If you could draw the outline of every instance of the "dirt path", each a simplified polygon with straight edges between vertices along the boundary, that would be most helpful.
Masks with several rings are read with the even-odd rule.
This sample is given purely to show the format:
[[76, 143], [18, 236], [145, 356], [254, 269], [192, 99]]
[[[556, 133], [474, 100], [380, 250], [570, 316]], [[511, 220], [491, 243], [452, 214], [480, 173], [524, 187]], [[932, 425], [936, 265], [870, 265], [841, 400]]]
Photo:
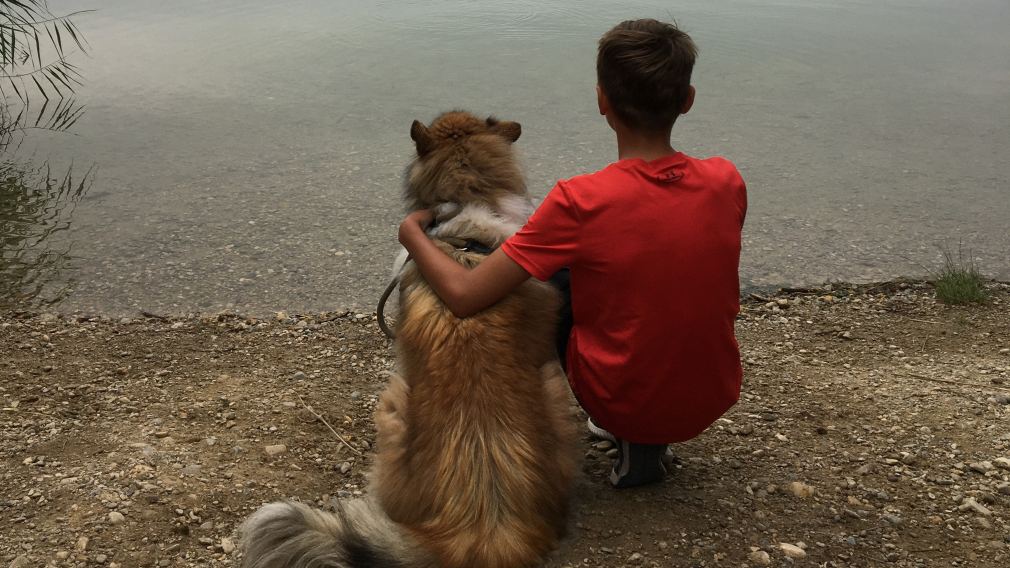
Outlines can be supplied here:
[[[548, 566], [766, 566], [1010, 566], [1010, 286], [995, 285], [993, 302], [984, 307], [952, 308], [936, 304], [928, 288], [914, 283], [870, 288], [812, 292], [748, 302], [737, 325], [745, 362], [745, 391], [739, 404], [704, 435], [675, 449], [682, 464], [662, 485], [625, 492], [610, 489], [605, 480], [609, 459], [586, 437], [584, 471], [577, 488], [571, 533], [548, 562]], [[232, 316], [162, 320], [108, 321], [46, 315], [0, 320], [0, 566], [226, 566], [236, 564], [233, 535], [237, 522], [263, 502], [289, 496], [320, 505], [362, 492], [374, 433], [370, 415], [394, 358], [370, 314], [324, 314], [260, 322]], [[303, 405], [312, 405], [349, 444], [344, 444]]]

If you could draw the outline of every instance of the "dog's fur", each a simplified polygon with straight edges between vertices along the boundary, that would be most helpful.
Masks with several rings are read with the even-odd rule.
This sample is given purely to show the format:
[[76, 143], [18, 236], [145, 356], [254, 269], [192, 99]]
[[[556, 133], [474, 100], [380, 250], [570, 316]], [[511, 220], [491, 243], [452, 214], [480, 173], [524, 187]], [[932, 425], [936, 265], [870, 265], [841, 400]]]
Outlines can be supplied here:
[[[345, 504], [336, 516], [295, 503], [272, 503], [261, 508], [242, 526], [246, 568], [328, 567], [512, 568], [536, 565], [563, 532], [570, 488], [577, 464], [567, 385], [553, 349], [557, 296], [551, 287], [531, 279], [499, 303], [468, 319], [456, 318], [430, 288], [412, 263], [402, 268], [397, 339], [399, 375], [392, 377], [375, 416], [378, 450], [368, 498]], [[523, 224], [531, 208], [511, 145], [522, 132], [518, 123], [477, 118], [463, 111], [441, 114], [429, 127], [415, 121], [410, 131], [419, 155], [408, 169], [405, 196], [409, 209], [436, 208], [440, 222], [430, 233], [436, 244], [462, 265], [476, 266], [485, 256], [458, 248], [470, 240], [495, 248]]]

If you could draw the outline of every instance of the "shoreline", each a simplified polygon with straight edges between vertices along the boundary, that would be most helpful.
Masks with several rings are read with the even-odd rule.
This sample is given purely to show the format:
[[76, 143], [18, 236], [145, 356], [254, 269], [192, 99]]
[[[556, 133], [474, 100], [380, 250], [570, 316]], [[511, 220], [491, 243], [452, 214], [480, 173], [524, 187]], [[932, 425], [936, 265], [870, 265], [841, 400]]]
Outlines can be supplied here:
[[[34, 308], [0, 307], [0, 319], [44, 317], [50, 318], [107, 321], [121, 321], [128, 320], [132, 323], [147, 320], [174, 321], [223, 317], [257, 321], [268, 321], [276, 319], [277, 314], [285, 314], [286, 318], [330, 319], [346, 317], [375, 316], [377, 312], [343, 307], [332, 310], [298, 312], [282, 309], [267, 311], [265, 315], [228, 309], [213, 311], [188, 311], [181, 313], [158, 313], [147, 310], [137, 310], [131, 315], [113, 315], [80, 310], [60, 310], [58, 305], [50, 309]], [[819, 285], [801, 286], [742, 286], [740, 290], [741, 306], [754, 302], [764, 302], [771, 298], [811, 294], [830, 294], [834, 292], [846, 295], [873, 292], [891, 292], [911, 287], [920, 288], [933, 288], [929, 279], [914, 277], [897, 277], [892, 279], [861, 283], [842, 281], [828, 281]], [[985, 279], [986, 286], [998, 288], [1010, 288], [1010, 282], [996, 279]]]
[[[906, 568], [950, 566], [1003, 567], [1010, 561], [1010, 283], [990, 283], [991, 300], [986, 305], [948, 306], [937, 303], [929, 283], [896, 281], [871, 285], [781, 291], [777, 296], [753, 294], [743, 301], [736, 327], [745, 371], [741, 400], [700, 437], [673, 447], [679, 461], [663, 483], [633, 491], [615, 491], [607, 485], [611, 449], [584, 434], [578, 442], [584, 461], [575, 489], [569, 533], [545, 564], [546, 568], [752, 566], [803, 564], [845, 567], [885, 565]], [[256, 319], [227, 313], [120, 320], [113, 318], [20, 313], [0, 316], [0, 524], [0, 566], [237, 566], [235, 530], [242, 519], [264, 502], [292, 498], [324, 508], [368, 492], [366, 474], [373, 458], [375, 404], [395, 366], [395, 353], [370, 314], [347, 311]], [[314, 413], [321, 415], [348, 444], [338, 439]]]

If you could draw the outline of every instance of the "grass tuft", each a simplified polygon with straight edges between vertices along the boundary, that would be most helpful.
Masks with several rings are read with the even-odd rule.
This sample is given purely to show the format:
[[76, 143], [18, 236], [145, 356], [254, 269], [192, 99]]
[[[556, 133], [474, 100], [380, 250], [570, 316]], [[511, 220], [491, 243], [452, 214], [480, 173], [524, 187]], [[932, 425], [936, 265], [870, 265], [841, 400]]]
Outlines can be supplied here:
[[947, 304], [960, 304], [985, 303], [989, 298], [984, 279], [970, 250], [966, 258], [962, 247], [959, 243], [956, 257], [948, 248], [943, 251], [944, 259], [944, 264], [940, 271], [934, 274], [932, 283], [935, 289], [937, 298]]

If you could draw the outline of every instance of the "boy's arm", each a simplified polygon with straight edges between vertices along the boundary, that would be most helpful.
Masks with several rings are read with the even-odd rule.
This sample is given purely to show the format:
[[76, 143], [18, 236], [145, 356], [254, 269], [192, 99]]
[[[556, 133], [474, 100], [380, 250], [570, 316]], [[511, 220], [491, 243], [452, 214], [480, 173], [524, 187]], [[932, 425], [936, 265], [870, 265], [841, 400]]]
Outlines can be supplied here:
[[399, 241], [407, 250], [418, 267], [425, 279], [454, 315], [461, 318], [469, 317], [498, 301], [529, 278], [530, 274], [500, 249], [496, 250], [475, 268], [469, 269], [454, 261], [433, 243], [424, 231], [425, 227], [431, 223], [433, 216], [429, 210], [411, 212], [399, 226]]

